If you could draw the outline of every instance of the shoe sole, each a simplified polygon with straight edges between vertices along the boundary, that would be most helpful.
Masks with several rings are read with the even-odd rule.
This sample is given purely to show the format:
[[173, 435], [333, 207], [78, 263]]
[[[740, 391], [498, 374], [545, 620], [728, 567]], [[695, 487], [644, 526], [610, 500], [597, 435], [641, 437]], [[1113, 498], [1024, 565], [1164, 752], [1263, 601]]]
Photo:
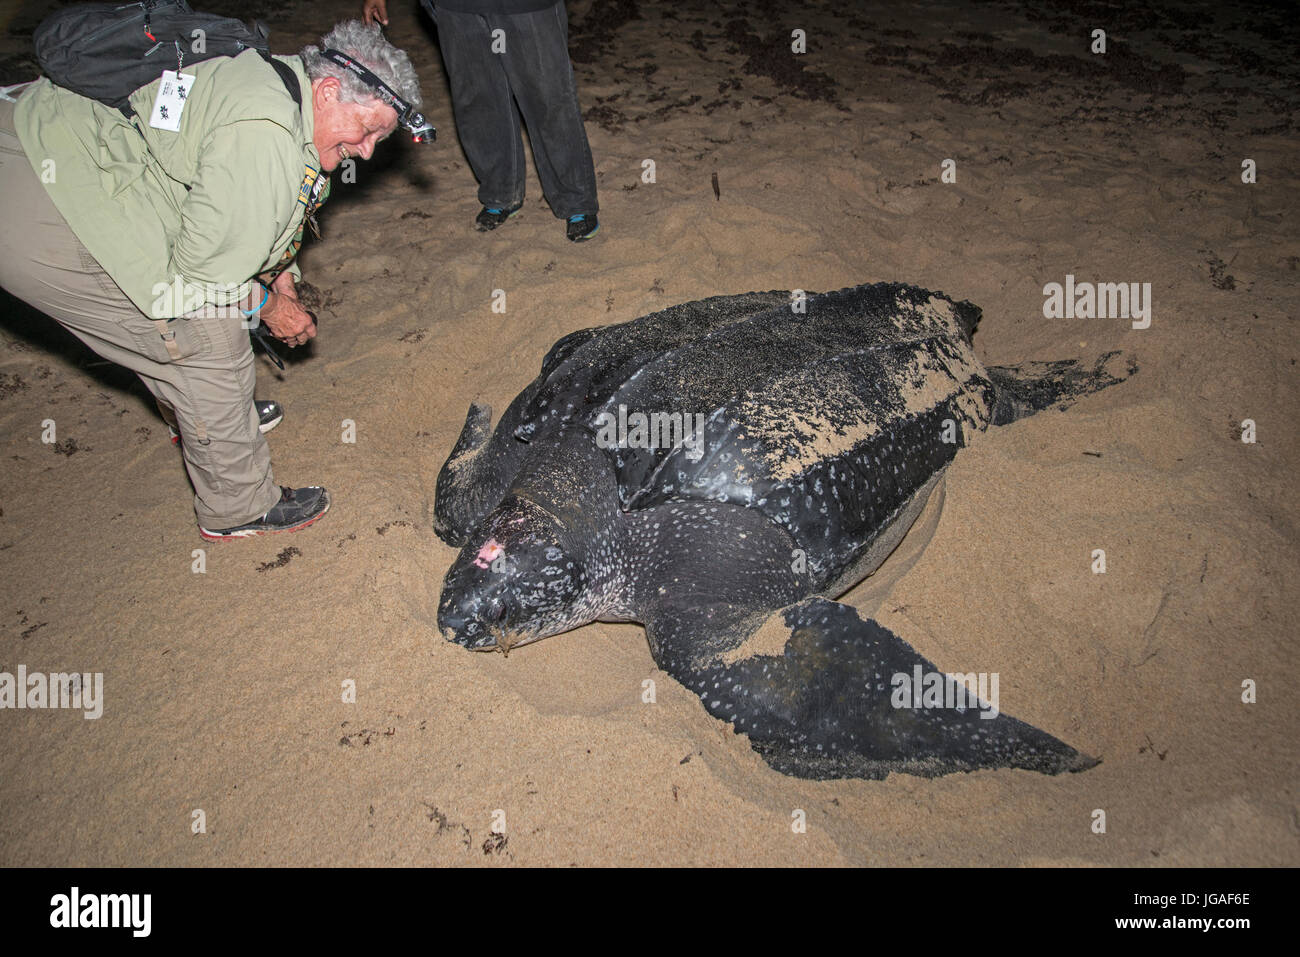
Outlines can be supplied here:
[[305, 528], [316, 522], [328, 512], [332, 502], [327, 501], [325, 507], [321, 512], [298, 524], [290, 527], [274, 529], [249, 529], [227, 534], [217, 534], [200, 526], [199, 530], [201, 537], [208, 541], [222, 541], [246, 539], [253, 537], [297, 531]]

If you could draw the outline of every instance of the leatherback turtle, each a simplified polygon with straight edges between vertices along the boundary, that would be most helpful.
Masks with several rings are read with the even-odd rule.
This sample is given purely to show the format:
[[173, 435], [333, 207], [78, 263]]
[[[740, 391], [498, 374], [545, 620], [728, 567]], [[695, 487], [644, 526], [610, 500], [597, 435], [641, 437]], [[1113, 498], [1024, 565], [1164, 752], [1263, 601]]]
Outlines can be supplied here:
[[445, 637], [473, 650], [504, 650], [599, 620], [642, 622], [657, 666], [697, 693], [711, 715], [729, 721], [776, 770], [804, 777], [882, 777], [892, 771], [929, 775], [982, 768], [1019, 767], [1053, 774], [1090, 768], [1097, 761], [1009, 715], [937, 669], [892, 632], [835, 599], [878, 568], [922, 511], [944, 470], [970, 435], [1120, 381], [1133, 367], [1111, 371], [1113, 352], [1091, 366], [1073, 361], [985, 369], [970, 345], [980, 309], [910, 285], [881, 283], [807, 297], [780, 291], [718, 297], [677, 306], [618, 325], [580, 330], [561, 338], [544, 357], [539, 377], [516, 397], [492, 431], [490, 407], [475, 403], [436, 484], [435, 530], [449, 545], [464, 546], [445, 577], [437, 620]]

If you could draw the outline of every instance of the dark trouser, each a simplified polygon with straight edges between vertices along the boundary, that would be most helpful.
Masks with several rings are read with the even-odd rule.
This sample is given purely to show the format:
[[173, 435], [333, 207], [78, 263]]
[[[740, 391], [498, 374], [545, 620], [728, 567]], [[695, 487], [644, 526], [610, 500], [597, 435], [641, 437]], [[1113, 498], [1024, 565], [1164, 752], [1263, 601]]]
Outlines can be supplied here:
[[[594, 166], [579, 107], [567, 43], [567, 13], [563, 1], [545, 10], [517, 15], [480, 15], [437, 8], [435, 16], [439, 43], [449, 80], [457, 130], [467, 157], [480, 185], [478, 198], [485, 207], [504, 208], [522, 204], [525, 191], [525, 159], [520, 130], [520, 113], [527, 127], [542, 188], [554, 214], [560, 218], [598, 211]], [[495, 40], [500, 53], [493, 52], [494, 30], [504, 31]]]

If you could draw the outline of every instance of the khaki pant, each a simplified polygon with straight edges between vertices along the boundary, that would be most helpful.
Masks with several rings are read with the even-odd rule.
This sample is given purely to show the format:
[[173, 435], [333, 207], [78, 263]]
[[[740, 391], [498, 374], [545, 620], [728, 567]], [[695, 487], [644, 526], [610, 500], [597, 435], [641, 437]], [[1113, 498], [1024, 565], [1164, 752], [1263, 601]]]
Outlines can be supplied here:
[[[195, 490], [194, 508], [200, 524], [213, 530], [234, 527], [262, 517], [281, 496], [272, 476], [268, 445], [259, 430], [253, 399], [255, 379], [252, 346], [239, 309], [215, 307], [161, 324], [150, 319], [131, 302], [83, 246], [54, 206], [14, 132], [14, 103], [0, 97], [0, 206], [4, 211], [4, 228], [0, 230], [0, 286], [63, 325], [100, 356], [136, 372], [163, 408], [172, 410], [181, 435], [185, 464]], [[171, 343], [164, 340], [161, 331], [171, 333]]]

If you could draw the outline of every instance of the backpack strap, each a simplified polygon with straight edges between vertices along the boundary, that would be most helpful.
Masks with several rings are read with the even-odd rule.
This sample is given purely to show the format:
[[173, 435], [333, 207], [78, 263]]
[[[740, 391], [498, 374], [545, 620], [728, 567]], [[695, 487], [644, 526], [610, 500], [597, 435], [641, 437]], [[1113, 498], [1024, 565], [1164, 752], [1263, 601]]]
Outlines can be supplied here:
[[274, 58], [266, 51], [258, 49], [259, 54], [277, 73], [296, 105], [301, 109], [302, 99], [300, 85], [294, 71], [286, 64]]
[[[274, 70], [279, 77], [297, 107], [301, 110], [302, 102], [301, 88], [296, 75], [288, 65], [274, 58], [266, 51], [258, 49], [259, 54]], [[126, 120], [130, 123], [137, 114], [135, 110], [127, 103], [119, 108]]]

